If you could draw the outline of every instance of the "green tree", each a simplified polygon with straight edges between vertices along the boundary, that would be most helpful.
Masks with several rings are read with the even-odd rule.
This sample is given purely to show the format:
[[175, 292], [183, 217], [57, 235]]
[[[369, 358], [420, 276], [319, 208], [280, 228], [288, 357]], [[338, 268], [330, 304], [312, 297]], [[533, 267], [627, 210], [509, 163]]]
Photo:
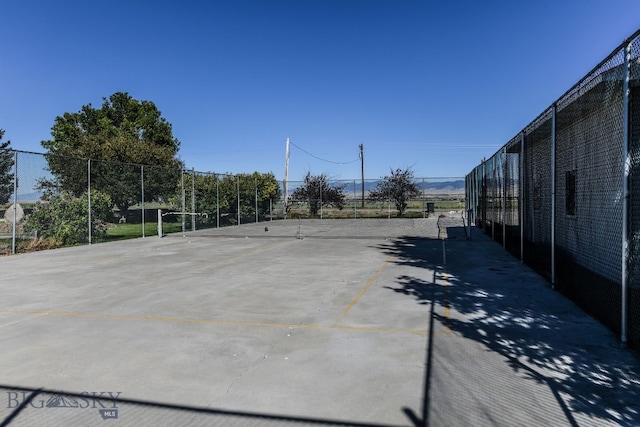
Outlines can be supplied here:
[[145, 165], [144, 176], [144, 201], [167, 199], [176, 191], [182, 164], [176, 157], [180, 143], [173, 135], [171, 125], [152, 102], [135, 100], [127, 93], [118, 92], [104, 99], [101, 108], [95, 108], [90, 104], [83, 106], [77, 113], [66, 113], [56, 118], [52, 130], [52, 139], [41, 143], [48, 152], [46, 156], [54, 181], [41, 183], [44, 188], [52, 189], [56, 192], [66, 191], [77, 197], [87, 191], [87, 163], [76, 159], [92, 159], [101, 161], [91, 163], [91, 187], [107, 194], [124, 215], [129, 207], [142, 200], [141, 165]]
[[421, 193], [414, 181], [414, 172], [410, 169], [398, 169], [395, 170], [391, 169], [391, 174], [383, 178], [369, 194], [369, 199], [375, 201], [380, 201], [393, 200], [399, 216], [402, 216], [407, 207], [407, 202], [412, 199], [418, 197]]
[[240, 184], [240, 213], [241, 218], [245, 218], [245, 221], [254, 221], [256, 214], [256, 196], [257, 198], [257, 214], [259, 218], [269, 214], [271, 201], [276, 202], [281, 196], [280, 186], [273, 173], [261, 173], [255, 172], [251, 174], [238, 174], [237, 178]]
[[[41, 201], [36, 203], [31, 214], [27, 217], [25, 227], [26, 231], [37, 231], [40, 237], [55, 243], [51, 246], [69, 246], [88, 242], [88, 227], [87, 223], [89, 211], [86, 193], [79, 198], [68, 192], [63, 192], [53, 196], [46, 202]], [[106, 232], [106, 222], [110, 220], [113, 214], [112, 209], [113, 204], [109, 196], [94, 190], [91, 194], [91, 230], [92, 236], [98, 238], [103, 236]]]
[[[197, 213], [208, 213], [208, 219], [202, 216], [197, 218], [197, 222], [215, 224], [218, 205], [218, 199], [223, 223], [232, 224], [237, 223], [238, 211], [238, 188], [240, 196], [240, 216], [246, 221], [255, 221], [256, 209], [256, 195], [257, 197], [258, 216], [263, 217], [269, 213], [271, 201], [277, 201], [281, 195], [280, 187], [273, 173], [263, 173], [255, 172], [251, 174], [225, 175], [195, 173], [195, 208]], [[191, 194], [193, 173], [184, 173], [186, 210], [191, 211]], [[179, 197], [175, 196], [172, 200], [174, 206], [180, 207]]]
[[[8, 202], [11, 195], [12, 195], [14, 187], [12, 170], [14, 163], [14, 152], [11, 150], [10, 141], [0, 142], [0, 204], [4, 204]], [[0, 129], [0, 141], [4, 135], [4, 130]]]
[[346, 203], [346, 195], [344, 191], [347, 185], [345, 184], [330, 184], [327, 176], [324, 174], [313, 176], [309, 171], [305, 177], [303, 185], [294, 190], [288, 200], [292, 202], [306, 202], [309, 206], [309, 211], [311, 216], [317, 216], [321, 206], [331, 206], [342, 210]]

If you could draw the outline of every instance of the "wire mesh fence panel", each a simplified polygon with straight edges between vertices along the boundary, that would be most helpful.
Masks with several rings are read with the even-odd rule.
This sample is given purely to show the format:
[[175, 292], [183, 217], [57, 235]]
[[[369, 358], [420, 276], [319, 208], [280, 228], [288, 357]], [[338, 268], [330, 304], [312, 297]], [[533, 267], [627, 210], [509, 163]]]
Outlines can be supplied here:
[[496, 170], [496, 160], [494, 155], [485, 164], [486, 199], [486, 208], [487, 210], [485, 218], [485, 226], [487, 233], [493, 237], [495, 237], [495, 229], [496, 217], [498, 190]]
[[[109, 234], [112, 238], [126, 238], [141, 237], [145, 235], [144, 229], [143, 200], [144, 182], [143, 169], [141, 165], [104, 161], [91, 161], [91, 182], [92, 190], [109, 196], [114, 208], [113, 212], [118, 225], [117, 230]], [[152, 194], [151, 187], [147, 191]]]
[[[97, 238], [106, 232], [106, 228], [102, 218], [98, 215], [90, 216], [89, 177], [91, 165], [87, 160], [49, 155], [41, 156], [34, 155], [34, 161], [45, 164], [44, 168], [50, 172], [37, 181], [42, 195], [40, 201], [33, 206], [33, 210], [25, 218], [25, 227], [38, 235], [37, 247], [32, 249], [46, 249], [52, 247], [89, 244], [93, 238]], [[104, 206], [105, 199], [101, 202], [96, 200], [96, 207]], [[107, 215], [108, 211], [101, 209], [103, 216]]]
[[[175, 214], [177, 211], [181, 211], [181, 170], [174, 168], [168, 168], [157, 166], [145, 165], [141, 166], [142, 190], [142, 196], [140, 208], [140, 213], [141, 221], [144, 225], [143, 229], [145, 236], [150, 236], [158, 233], [157, 227], [159, 223], [162, 228], [161, 233], [181, 231], [181, 220], [180, 216]], [[158, 215], [161, 215], [161, 223], [158, 222]]]
[[[216, 174], [191, 171], [185, 175], [185, 210], [191, 214], [185, 220], [189, 224], [188, 229], [198, 229], [214, 228], [219, 226], [219, 209], [218, 205], [219, 201], [219, 176]], [[171, 220], [176, 221], [179, 217], [174, 215]], [[177, 212], [180, 205], [176, 204]]]
[[556, 247], [570, 257], [572, 262], [594, 269], [608, 279], [619, 282], [621, 271], [622, 199], [621, 194], [624, 170], [622, 153], [623, 143], [623, 100], [621, 67], [624, 61], [620, 51], [596, 71], [600, 77], [589, 77], [585, 84], [559, 101], [556, 116]]
[[524, 158], [525, 180], [523, 199], [525, 210], [524, 219], [525, 225], [525, 248], [524, 259], [545, 272], [550, 272], [551, 254], [551, 213], [552, 187], [551, 176], [552, 172], [551, 145], [552, 135], [551, 110], [549, 110], [525, 130], [525, 141]]
[[629, 65], [630, 69], [629, 90], [629, 128], [629, 153], [630, 169], [629, 190], [631, 195], [630, 202], [630, 214], [628, 219], [629, 231], [629, 255], [628, 270], [630, 287], [628, 296], [629, 306], [629, 337], [640, 337], [640, 198], [637, 194], [640, 194], [640, 36], [631, 41], [629, 48]]
[[[631, 57], [637, 59], [631, 62], [630, 98], [629, 117], [630, 122], [629, 126], [630, 140], [629, 148], [630, 166], [630, 179], [629, 186], [631, 195], [640, 194], [640, 61], [637, 60], [640, 56], [640, 39], [635, 39], [632, 44], [631, 53]], [[629, 235], [630, 241], [630, 255], [629, 272], [631, 279], [631, 284], [640, 287], [640, 197], [631, 197], [631, 203], [629, 221], [630, 231]]]
[[511, 252], [519, 257], [521, 256], [521, 227], [522, 223], [521, 218], [520, 183], [521, 137], [519, 136], [510, 141], [505, 147], [504, 182], [505, 187], [504, 192], [504, 211], [505, 215], [503, 228], [504, 230], [505, 247]]
[[[397, 201], [400, 196], [394, 191], [385, 190], [378, 196], [373, 196], [381, 187], [382, 179], [361, 181], [351, 180], [329, 180], [320, 182], [288, 181], [287, 209], [288, 217], [357, 218], [387, 218], [399, 216]], [[426, 217], [438, 210], [445, 211], [457, 210], [461, 211], [465, 210], [464, 177], [447, 177], [443, 178], [414, 178], [405, 188], [411, 185], [412, 190], [405, 193], [401, 198], [406, 204], [401, 216]], [[337, 197], [339, 192], [343, 197]]]
[[[608, 56], [603, 61], [534, 120], [492, 157], [478, 166], [467, 176], [469, 205], [477, 217], [476, 223], [494, 238], [501, 235], [496, 223], [502, 222], [506, 234], [505, 244], [513, 253], [518, 242], [522, 245], [524, 260], [548, 278], [550, 282], [610, 327], [621, 331], [624, 340], [627, 319], [631, 325], [630, 335], [636, 344], [640, 344], [640, 266], [640, 151], [640, 30]], [[628, 256], [624, 249], [628, 243]]]
[[20, 252], [37, 245], [38, 228], [28, 226], [27, 219], [36, 207], [41, 205], [44, 194], [40, 184], [45, 180], [50, 181], [52, 176], [47, 167], [47, 162], [43, 156], [30, 153], [23, 153], [12, 151], [7, 151], [1, 155], [7, 160], [8, 168], [1, 172], [4, 176], [3, 181], [7, 183], [3, 188], [0, 203], [2, 210], [0, 226], [0, 254], [6, 254]]
[[495, 195], [494, 218], [495, 227], [494, 234], [494, 238], [503, 245], [504, 239], [505, 209], [506, 205], [505, 194], [505, 154], [503, 149], [494, 156], [495, 172]]

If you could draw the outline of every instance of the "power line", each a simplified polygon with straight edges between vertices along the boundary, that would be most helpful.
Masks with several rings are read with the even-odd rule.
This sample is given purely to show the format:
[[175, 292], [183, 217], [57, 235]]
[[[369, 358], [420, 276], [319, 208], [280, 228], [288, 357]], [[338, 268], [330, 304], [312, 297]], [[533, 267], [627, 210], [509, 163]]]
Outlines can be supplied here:
[[317, 156], [307, 151], [290, 141], [290, 145], [291, 145], [297, 148], [308, 155], [317, 159], [328, 163], [344, 165], [354, 163], [360, 161], [360, 158], [351, 161], [345, 162], [338, 162], [325, 159]]

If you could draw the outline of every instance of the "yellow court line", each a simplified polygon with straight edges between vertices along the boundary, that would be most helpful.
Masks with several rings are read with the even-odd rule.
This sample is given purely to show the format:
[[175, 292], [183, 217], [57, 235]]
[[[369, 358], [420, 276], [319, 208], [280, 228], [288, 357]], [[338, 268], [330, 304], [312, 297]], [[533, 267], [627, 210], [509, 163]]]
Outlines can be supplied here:
[[348, 313], [364, 294], [377, 279], [387, 266], [394, 257], [393, 255], [388, 257], [381, 267], [367, 283], [363, 289], [360, 292], [350, 303], [345, 309], [336, 321], [335, 324], [336, 326]]
[[201, 319], [170, 317], [147, 316], [131, 315], [120, 315], [91, 313], [69, 312], [56, 310], [48, 311], [39, 311], [13, 310], [7, 309], [5, 310], [0, 310], [0, 314], [25, 315], [31, 315], [38, 316], [47, 315], [60, 317], [79, 318], [91, 318], [113, 320], [124, 320], [147, 321], [178, 323], [188, 323], [215, 324], [239, 326], [249, 326], [302, 329], [331, 330], [384, 333], [401, 333], [421, 335], [426, 335], [429, 331], [418, 329], [403, 329], [372, 327], [362, 327], [331, 325], [303, 324], [298, 324], [271, 322], [243, 321], [239, 321], [219, 319]]

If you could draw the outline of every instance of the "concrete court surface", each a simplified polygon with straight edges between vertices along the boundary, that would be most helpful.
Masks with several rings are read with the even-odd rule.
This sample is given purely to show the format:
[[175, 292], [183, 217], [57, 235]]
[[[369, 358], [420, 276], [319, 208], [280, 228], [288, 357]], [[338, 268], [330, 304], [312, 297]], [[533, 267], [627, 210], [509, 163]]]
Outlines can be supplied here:
[[0, 320], [0, 425], [309, 425], [556, 426], [640, 425], [640, 364], [634, 352], [620, 349], [615, 336], [551, 288], [543, 280], [473, 228], [471, 242], [466, 239], [458, 216], [405, 220], [280, 221], [95, 245], [0, 258], [1, 283]]

